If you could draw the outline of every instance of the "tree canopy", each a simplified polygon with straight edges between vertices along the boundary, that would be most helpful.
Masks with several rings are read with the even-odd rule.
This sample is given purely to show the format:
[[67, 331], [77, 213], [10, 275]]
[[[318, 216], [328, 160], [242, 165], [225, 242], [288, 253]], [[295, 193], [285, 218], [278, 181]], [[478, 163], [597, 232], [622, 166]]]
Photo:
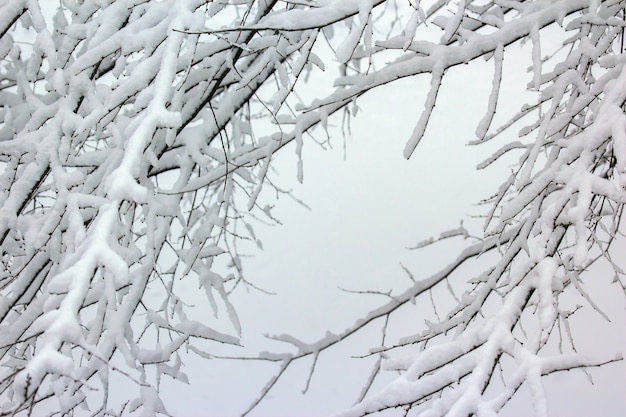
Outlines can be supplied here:
[[[295, 348], [295, 353], [262, 352], [256, 359], [278, 363], [276, 376], [259, 389], [258, 405], [291, 364], [303, 357], [314, 357], [377, 320], [390, 321], [401, 306], [426, 298], [432, 288], [450, 286], [449, 278], [475, 257], [493, 253], [481, 274], [465, 277], [455, 306], [438, 320], [398, 341], [373, 349], [380, 358], [355, 406], [341, 415], [359, 416], [394, 408], [413, 415], [495, 416], [524, 383], [531, 389], [536, 416], [548, 415], [540, 377], [558, 371], [602, 365], [622, 358], [591, 358], [577, 351], [567, 320], [578, 310], [564, 296], [605, 313], [585, 291], [581, 277], [595, 261], [604, 260], [615, 270], [614, 286], [624, 292], [623, 272], [608, 250], [619, 234], [626, 184], [626, 56], [624, 52], [625, 2], [620, 0], [292, 0], [63, 0], [57, 3], [18, 0], [0, 2], [0, 375], [1, 416], [52, 409], [64, 415], [86, 407], [88, 415], [168, 414], [158, 392], [162, 376], [186, 381], [180, 354], [188, 351], [210, 359], [213, 344], [239, 346], [242, 328], [229, 294], [241, 286], [254, 287], [254, 280], [243, 272], [237, 245], [242, 238], [256, 241], [254, 219], [279, 222], [259, 197], [264, 192], [285, 193], [272, 179], [272, 157], [291, 142], [295, 143], [299, 180], [303, 179], [303, 141], [327, 137], [330, 117], [348, 123], [358, 110], [357, 99], [403, 77], [430, 77], [430, 88], [403, 153], [407, 159], [419, 150], [448, 70], [481, 58], [493, 63], [493, 80], [485, 114], [475, 131], [475, 146], [504, 136], [504, 146], [478, 167], [482, 169], [504, 156], [515, 155], [516, 165], [486, 204], [484, 223], [479, 240], [466, 246], [445, 268], [429, 277], [406, 270], [411, 282], [344, 331], [307, 344], [286, 334], [279, 338]], [[492, 126], [501, 90], [503, 61], [511, 44], [531, 42], [528, 87], [537, 97], [501, 126]], [[219, 331], [192, 314], [185, 300], [191, 282], [205, 294], [208, 308], [226, 312], [232, 331]], [[119, 405], [111, 402], [113, 373], [132, 381], [138, 389]], [[399, 377], [380, 392], [368, 392], [382, 368], [401, 371]], [[564, 39], [558, 50], [547, 50], [542, 38], [548, 29]], [[417, 246], [469, 234], [463, 226]], [[499, 373], [508, 374], [507, 384], [490, 392]], [[323, 71], [333, 75], [333, 85], [317, 84]]]

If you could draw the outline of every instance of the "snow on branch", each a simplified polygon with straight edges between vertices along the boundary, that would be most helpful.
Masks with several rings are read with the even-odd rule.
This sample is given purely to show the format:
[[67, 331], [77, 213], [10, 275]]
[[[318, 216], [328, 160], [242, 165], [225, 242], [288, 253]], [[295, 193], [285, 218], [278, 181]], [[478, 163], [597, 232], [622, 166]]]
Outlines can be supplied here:
[[[304, 134], [350, 102], [341, 100], [322, 111], [295, 115], [296, 128], [290, 135], [280, 122], [275, 133], [258, 139], [255, 133], [265, 118], [278, 122], [297, 101], [297, 81], [324, 64], [315, 51], [319, 29], [356, 15], [367, 24], [374, 2], [361, 11], [360, 2], [330, 2], [323, 7], [315, 2], [207, 2], [199, 0], [139, 2], [120, 0], [99, 2], [64, 2], [52, 5], [35, 2], [11, 2], [0, 5], [1, 104], [0, 144], [2, 175], [0, 182], [0, 245], [3, 249], [0, 282], [0, 393], [5, 399], [0, 414], [30, 413], [43, 402], [63, 413], [73, 413], [77, 407], [87, 407], [96, 415], [111, 412], [109, 374], [116, 371], [140, 383], [129, 407], [149, 414], [168, 414], [158, 395], [161, 374], [187, 381], [180, 367], [179, 349], [202, 340], [203, 349], [212, 344], [240, 344], [241, 324], [228, 295], [239, 286], [255, 287], [245, 277], [236, 243], [239, 239], [256, 239], [247, 211], [239, 209], [239, 195], [249, 195], [249, 210], [258, 210], [275, 222], [267, 207], [258, 206], [264, 186], [273, 186], [268, 173], [272, 154], [291, 141], [301, 141]], [[222, 331], [203, 321], [187, 300], [199, 287], [216, 316], [225, 316], [231, 330]], [[311, 15], [310, 27], [288, 28], [292, 13]], [[219, 22], [233, 30], [211, 32], [206, 29]], [[155, 369], [157, 378], [146, 378], [146, 369]], [[276, 79], [280, 87], [268, 97]], [[228, 273], [217, 263], [231, 265]], [[55, 400], [50, 393], [66, 393]]]
[[[162, 375], [187, 382], [181, 363], [182, 348], [208, 358], [219, 345], [239, 345], [242, 326], [229, 296], [239, 286], [257, 289], [244, 272], [236, 243], [245, 238], [258, 243], [251, 221], [255, 212], [276, 223], [263, 199], [264, 188], [272, 187], [270, 164], [275, 153], [294, 141], [298, 159], [298, 179], [303, 179], [305, 138], [339, 112], [354, 113], [358, 97], [403, 77], [430, 76], [431, 84], [423, 108], [415, 109], [416, 127], [406, 146], [405, 157], [419, 151], [448, 69], [482, 58], [494, 59], [494, 71], [486, 113], [477, 129], [478, 143], [507, 135], [511, 127], [526, 122], [526, 127], [479, 167], [485, 167], [505, 155], [518, 154], [517, 166], [494, 195], [481, 240], [470, 244], [448, 266], [427, 278], [409, 270], [410, 287], [389, 292], [384, 302], [343, 331], [307, 344], [288, 334], [274, 338], [296, 348], [296, 354], [264, 352], [257, 359], [280, 364], [249, 410], [264, 400], [293, 361], [309, 356], [315, 358], [306, 386], [322, 352], [377, 321], [384, 321], [382, 343], [371, 352], [380, 357], [365, 383], [358, 403], [343, 415], [360, 415], [397, 407], [433, 415], [495, 415], [524, 383], [531, 389], [536, 414], [546, 415], [546, 398], [539, 377], [557, 371], [605, 364], [619, 358], [584, 359], [571, 343], [569, 351], [546, 354], [548, 343], [570, 316], [558, 306], [561, 295], [572, 294], [601, 311], [578, 279], [592, 263], [605, 256], [618, 233], [626, 184], [626, 69], [623, 57], [624, 4], [620, 1], [555, 0], [519, 1], [437, 1], [424, 12], [419, 2], [336, 0], [301, 1], [108, 0], [75, 2], [10, 1], [0, 4], [0, 362], [0, 415], [33, 414], [44, 408], [68, 415], [85, 406], [94, 416], [140, 410], [146, 415], [169, 414], [159, 395]], [[503, 61], [509, 45], [528, 40], [533, 45], [528, 84], [539, 97], [499, 128], [492, 129], [501, 87]], [[401, 308], [441, 287], [446, 287], [458, 302], [448, 313], [394, 342], [384, 332]], [[302, 99], [300, 87], [315, 72], [329, 69], [334, 59], [340, 66], [332, 85]], [[126, 403], [110, 404], [112, 372], [135, 382], [136, 394], [124, 392]], [[562, 33], [567, 54], [545, 57], [544, 30], [549, 26]], [[504, 357], [513, 359], [510, 384], [489, 396]], [[369, 394], [378, 375], [386, 369], [400, 370], [402, 376], [378, 393]], [[217, 319], [200, 318], [189, 299], [199, 291]], [[466, 274], [462, 267], [484, 254], [494, 255], [480, 275]], [[439, 240], [469, 234], [462, 228], [440, 235]], [[441, 27], [439, 43], [423, 34]], [[335, 55], [327, 60], [320, 33]], [[402, 6], [411, 18], [403, 23]], [[463, 290], [457, 298], [453, 284]]]

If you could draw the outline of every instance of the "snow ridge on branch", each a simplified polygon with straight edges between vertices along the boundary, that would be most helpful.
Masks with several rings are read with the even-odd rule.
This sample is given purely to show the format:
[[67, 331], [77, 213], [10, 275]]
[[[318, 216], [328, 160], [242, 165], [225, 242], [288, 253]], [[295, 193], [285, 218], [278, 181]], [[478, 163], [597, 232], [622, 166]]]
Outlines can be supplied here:
[[[238, 287], [257, 289], [244, 275], [237, 243], [245, 238], [259, 244], [250, 220], [257, 213], [269, 223], [277, 223], [261, 194], [267, 188], [285, 194], [271, 179], [271, 157], [294, 141], [300, 182], [303, 178], [303, 144], [318, 126], [327, 131], [332, 115], [354, 116], [358, 97], [403, 77], [430, 76], [430, 89], [405, 148], [405, 158], [419, 151], [448, 69], [483, 57], [494, 61], [492, 91], [474, 145], [508, 135], [511, 127], [526, 123], [519, 135], [478, 166], [483, 169], [506, 154], [518, 154], [517, 167], [490, 200], [482, 234], [439, 272], [424, 278], [405, 268], [411, 283], [404, 289], [384, 294], [387, 300], [344, 331], [307, 344], [288, 334], [272, 337], [296, 348], [296, 353], [265, 352], [254, 359], [279, 363], [278, 369], [245, 413], [265, 399], [292, 362], [308, 356], [315, 358], [307, 386], [320, 353], [374, 323], [383, 322], [382, 343], [370, 352], [379, 358], [355, 405], [340, 415], [359, 416], [392, 408], [423, 416], [495, 416], [524, 383], [531, 389], [536, 415], [547, 416], [547, 403], [540, 376], [559, 371], [607, 364], [621, 357], [588, 359], [577, 352], [567, 320], [574, 313], [561, 309], [560, 296], [572, 293], [607, 317], [586, 293], [580, 278], [594, 261], [605, 257], [615, 270], [615, 281], [623, 291], [622, 272], [608, 253], [620, 226], [626, 186], [626, 73], [624, 52], [624, 1], [550, 0], [437, 1], [424, 11], [421, 1], [368, 0], [268, 1], [147, 0], [62, 1], [52, 12], [42, 1], [6, 1], [0, 7], [0, 291], [0, 415], [28, 415], [50, 406], [63, 415], [85, 408], [93, 417], [139, 412], [143, 415], [170, 415], [158, 394], [163, 376], [187, 383], [181, 356], [186, 350], [210, 359], [215, 345], [240, 345], [242, 326], [229, 296]], [[494, 132], [492, 125], [498, 106], [503, 64], [509, 45], [528, 40], [533, 45], [528, 87], [538, 92], [538, 99]], [[386, 328], [400, 308], [428, 296], [437, 287], [447, 287], [458, 303], [448, 314], [395, 342], [386, 337]], [[328, 66], [320, 51], [323, 37], [341, 68], [332, 88], [304, 103], [298, 90], [311, 74]], [[495, 260], [481, 274], [463, 277], [464, 292], [458, 297], [450, 283], [468, 261], [492, 253]], [[564, 33], [565, 57], [544, 57], [543, 31], [550, 26]], [[113, 377], [132, 381], [137, 390], [123, 404], [112, 404]], [[199, 290], [215, 316], [225, 315], [227, 324], [196, 314], [189, 298]], [[400, 377], [377, 393], [370, 392], [382, 370], [402, 371]], [[507, 358], [512, 364], [507, 385], [488, 392]], [[545, 353], [550, 342], [563, 333], [570, 344], [555, 354]], [[425, 40], [422, 30], [441, 28], [439, 42]], [[463, 227], [427, 243], [471, 234]], [[399, 18], [403, 6], [409, 21]]]

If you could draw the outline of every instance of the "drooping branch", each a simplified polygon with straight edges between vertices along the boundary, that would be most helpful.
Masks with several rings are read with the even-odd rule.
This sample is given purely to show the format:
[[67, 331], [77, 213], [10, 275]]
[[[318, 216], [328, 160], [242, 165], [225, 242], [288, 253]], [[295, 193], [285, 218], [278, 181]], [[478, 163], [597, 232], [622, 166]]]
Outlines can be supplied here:
[[[540, 90], [537, 104], [530, 105], [495, 134], [505, 135], [516, 122], [529, 121], [519, 140], [505, 144], [485, 165], [508, 153], [519, 152], [518, 166], [493, 197], [482, 241], [470, 246], [446, 268], [398, 293], [340, 334], [330, 334], [311, 345], [284, 334], [275, 338], [296, 346], [297, 354], [267, 354], [259, 359], [279, 362], [281, 367], [252, 406], [259, 403], [294, 360], [321, 353], [377, 320], [392, 321], [400, 307], [450, 282], [466, 262], [490, 251], [498, 257], [481, 275], [473, 277], [459, 303], [438, 321], [394, 344], [388, 341], [376, 351], [391, 355], [399, 345], [426, 349], [411, 359], [382, 361], [368, 379], [364, 393], [384, 366], [404, 371], [395, 386], [402, 394], [394, 398], [389, 391], [362, 398], [348, 416], [399, 406], [468, 414], [499, 410], [524, 382], [530, 385], [538, 415], [546, 411], [537, 380], [544, 373], [607, 362], [583, 360], [575, 355], [546, 356], [543, 349], [557, 324], [568, 320], [557, 306], [560, 294], [576, 291], [589, 300], [577, 279], [593, 259], [605, 254], [617, 233], [624, 196], [626, 164], [626, 121], [623, 109], [626, 87], [620, 40], [624, 29], [623, 1], [604, 1], [591, 11], [589, 1], [438, 1], [426, 12], [410, 1], [412, 17], [390, 36], [376, 40], [377, 26], [389, 21], [373, 17], [393, 1], [280, 2], [276, 1], [116, 1], [63, 3], [52, 13], [36, 2], [14, 1], [0, 6], [0, 103], [0, 159], [3, 171], [0, 180], [0, 363], [0, 394], [11, 398], [0, 413], [9, 414], [29, 410], [60, 392], [59, 411], [66, 414], [89, 402], [87, 386], [96, 385], [104, 395], [99, 413], [108, 409], [109, 372], [119, 372], [138, 383], [139, 395], [128, 408], [168, 414], [157, 395], [161, 374], [185, 381], [178, 350], [197, 341], [238, 345], [241, 326], [228, 296], [236, 286], [246, 282], [236, 245], [238, 239], [256, 239], [253, 230], [242, 235], [238, 226], [248, 221], [236, 196], [247, 195], [248, 209], [258, 209], [262, 188], [273, 185], [268, 176], [272, 156], [293, 141], [300, 153], [305, 135], [365, 94], [400, 78], [431, 75], [431, 88], [405, 152], [409, 158], [425, 133], [447, 70], [480, 58], [494, 59], [495, 74], [486, 115], [478, 130], [479, 142], [495, 137], [489, 133], [500, 93], [503, 61], [509, 45], [529, 39], [533, 44], [531, 87]], [[297, 89], [311, 71], [326, 65], [316, 53], [319, 33], [328, 38], [342, 68], [333, 93], [301, 104]], [[202, 289], [215, 315], [223, 309], [233, 330], [226, 335], [195, 319], [183, 291], [191, 279]], [[549, 26], [561, 26], [569, 52], [552, 69], [543, 59], [542, 30]], [[515, 359], [513, 383], [494, 400], [483, 397], [504, 354]], [[519, 336], [521, 321], [530, 321], [539, 329], [538, 336]], [[443, 29], [439, 43], [424, 39], [425, 26]], [[215, 266], [223, 257], [231, 265], [232, 277]], [[156, 379], [145, 378], [152, 368]]]

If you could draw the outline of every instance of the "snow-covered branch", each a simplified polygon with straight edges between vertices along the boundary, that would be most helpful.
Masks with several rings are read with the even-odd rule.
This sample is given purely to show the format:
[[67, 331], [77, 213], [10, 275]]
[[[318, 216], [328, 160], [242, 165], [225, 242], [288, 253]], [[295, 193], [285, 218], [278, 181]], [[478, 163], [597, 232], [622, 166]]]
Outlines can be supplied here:
[[[557, 371], [604, 364], [615, 358], [584, 359], [574, 348], [549, 355], [546, 347], [571, 314], [560, 309], [560, 295], [573, 294], [600, 311], [578, 279], [597, 258], [610, 258], [608, 249], [618, 233], [626, 188], [626, 69], [624, 55], [624, 2], [576, 0], [473, 1], [313, 0], [285, 1], [127, 0], [39, 2], [22, 0], [0, 4], [0, 374], [0, 415], [32, 414], [40, 405], [68, 415], [85, 406], [92, 415], [119, 415], [141, 409], [144, 415], [169, 414], [158, 393], [163, 374], [186, 383], [181, 357], [182, 348], [207, 356], [216, 345], [239, 345], [242, 327], [229, 295], [236, 287], [249, 285], [236, 244], [244, 238], [258, 243], [251, 219], [257, 213], [270, 222], [277, 222], [263, 202], [263, 188], [272, 187], [270, 163], [276, 152], [295, 142], [300, 182], [303, 178], [302, 148], [317, 126], [328, 131], [328, 118], [343, 111], [350, 115], [359, 97], [404, 77], [430, 76], [424, 107], [416, 110], [415, 131], [406, 141], [405, 157], [417, 152], [434, 114], [448, 69], [482, 58], [494, 61], [491, 91], [474, 145], [509, 134], [510, 127], [528, 124], [478, 168], [514, 153], [518, 164], [490, 201], [482, 236], [436, 274], [425, 278], [408, 270], [412, 285], [384, 293], [386, 301], [344, 330], [307, 344], [288, 334], [273, 337], [296, 348], [296, 353], [266, 353], [257, 358], [281, 364], [252, 407], [265, 398], [293, 361], [318, 354], [377, 321], [385, 321], [381, 344], [372, 353], [380, 356], [357, 404], [344, 415], [360, 415], [397, 407], [433, 415], [495, 415], [523, 384], [530, 386], [537, 415], [547, 414], [540, 376]], [[498, 107], [507, 47], [527, 40], [532, 46], [528, 86], [538, 97], [500, 128], [492, 128]], [[385, 330], [400, 308], [453, 281], [464, 291], [448, 314], [394, 343]], [[127, 404], [110, 404], [111, 373], [134, 382], [137, 394], [124, 393]], [[504, 357], [513, 359], [512, 380], [493, 397], [486, 396]], [[199, 317], [188, 301], [199, 289], [214, 316], [225, 316], [226, 322]], [[542, 37], [549, 27], [562, 35], [565, 53], [549, 55]], [[380, 393], [369, 395], [374, 380], [387, 368], [403, 374]], [[466, 276], [461, 267], [485, 253], [495, 255], [481, 274]], [[322, 70], [331, 73], [334, 83], [309, 92], [302, 86]], [[436, 241], [469, 234], [463, 228], [440, 236]], [[415, 352], [401, 359], [395, 353], [406, 348]], [[334, 61], [340, 67], [336, 74], [327, 66]]]
[[[586, 1], [490, 2], [482, 8], [463, 1], [464, 8], [448, 18], [432, 18], [445, 32], [440, 43], [418, 40], [409, 42], [401, 36], [376, 43], [379, 47], [405, 51], [400, 57], [374, 72], [346, 76], [338, 80], [339, 89], [332, 95], [311, 104], [311, 110], [340, 99], [349, 99], [401, 77], [431, 74], [431, 91], [427, 96], [425, 108], [405, 151], [409, 158], [426, 131], [429, 116], [438, 101], [437, 93], [446, 69], [482, 57], [495, 60], [495, 72], [487, 113], [477, 130], [478, 142], [495, 137], [487, 135], [500, 93], [502, 64], [508, 44], [527, 39], [533, 43], [529, 88], [539, 90], [538, 105], [530, 104], [495, 133], [501, 136], [514, 124], [529, 123], [514, 140], [503, 145], [481, 168], [513, 152], [519, 155], [517, 168], [493, 196], [485, 225], [483, 242], [469, 247], [456, 261], [436, 275], [419, 280], [417, 274], [409, 273], [416, 283], [404, 292], [391, 291], [388, 301], [361, 318], [341, 334], [330, 334], [282, 360], [287, 367], [293, 360], [332, 347], [377, 320], [392, 321], [398, 307], [427, 296], [425, 290], [450, 285], [449, 277], [467, 282], [467, 288], [457, 304], [439, 322], [426, 322], [427, 330], [415, 332], [393, 344], [373, 349], [373, 354], [384, 352], [383, 368], [403, 372], [397, 380], [379, 392], [361, 398], [353, 408], [339, 415], [358, 416], [394, 408], [420, 415], [496, 415], [524, 383], [530, 388], [536, 415], [547, 415], [547, 399], [540, 379], [542, 375], [578, 367], [597, 366], [620, 360], [622, 356], [590, 359], [578, 353], [570, 335], [570, 348], [552, 354], [549, 342], [569, 330], [568, 315], [560, 309], [561, 298], [574, 296], [606, 317], [576, 278], [603, 256], [612, 264], [607, 249], [618, 233], [625, 193], [623, 157], [625, 81], [622, 35], [624, 6], [622, 2], [602, 2], [593, 10]], [[564, 58], [542, 58], [541, 29], [558, 26], [563, 32], [564, 45], [569, 51]], [[461, 267], [467, 260], [494, 252], [496, 260], [476, 276], [463, 276]], [[500, 383], [494, 377], [498, 372], [514, 376], [494, 395], [494, 387]], [[393, 351], [415, 350], [414, 354], [399, 358]], [[379, 362], [375, 363], [374, 375], [381, 373]]]

